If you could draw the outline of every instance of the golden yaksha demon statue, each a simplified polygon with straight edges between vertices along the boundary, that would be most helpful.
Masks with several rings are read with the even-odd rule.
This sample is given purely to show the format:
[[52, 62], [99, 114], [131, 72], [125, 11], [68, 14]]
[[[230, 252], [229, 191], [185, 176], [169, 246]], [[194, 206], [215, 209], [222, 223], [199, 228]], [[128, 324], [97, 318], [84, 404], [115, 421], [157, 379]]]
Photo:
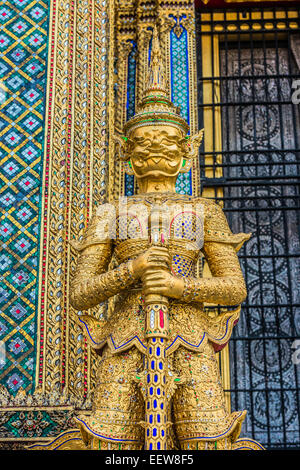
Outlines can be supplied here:
[[[219, 205], [205, 198], [180, 195], [175, 192], [175, 185], [178, 174], [189, 170], [202, 139], [202, 131], [195, 136], [188, 136], [189, 127], [168, 97], [157, 35], [154, 33], [148, 80], [142, 100], [134, 117], [126, 123], [123, 137], [119, 137], [117, 145], [127, 172], [135, 175], [139, 189], [139, 194], [103, 205], [96, 210], [83, 238], [77, 245], [79, 256], [70, 291], [71, 304], [79, 311], [87, 310], [114, 296], [114, 307], [107, 319], [81, 314], [79, 318], [90, 344], [100, 353], [98, 372], [93, 401], [93, 410], [90, 416], [78, 415], [77, 420], [85, 443], [89, 449], [232, 449], [238, 436], [246, 411], [227, 412], [215, 352], [220, 350], [228, 341], [239, 314], [239, 306], [246, 296], [246, 288], [236, 252], [251, 235], [241, 233], [233, 235]], [[196, 266], [199, 255], [204, 256], [212, 274], [210, 278], [196, 277]], [[207, 314], [202, 306], [206, 303], [237, 307], [213, 317]]]

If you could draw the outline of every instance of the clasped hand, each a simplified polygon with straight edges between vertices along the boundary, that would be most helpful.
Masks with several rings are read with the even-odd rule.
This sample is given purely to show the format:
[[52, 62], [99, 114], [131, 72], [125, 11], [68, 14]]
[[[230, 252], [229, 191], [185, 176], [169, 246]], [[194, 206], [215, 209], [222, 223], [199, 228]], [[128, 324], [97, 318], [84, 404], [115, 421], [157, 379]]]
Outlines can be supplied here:
[[141, 279], [143, 284], [143, 291], [145, 295], [152, 294], [156, 294], [179, 299], [182, 295], [184, 286], [183, 279], [173, 276], [170, 271], [171, 261], [171, 257], [167, 248], [160, 246], [151, 246], [148, 250], [137, 257], [133, 262], [133, 274], [136, 279]]

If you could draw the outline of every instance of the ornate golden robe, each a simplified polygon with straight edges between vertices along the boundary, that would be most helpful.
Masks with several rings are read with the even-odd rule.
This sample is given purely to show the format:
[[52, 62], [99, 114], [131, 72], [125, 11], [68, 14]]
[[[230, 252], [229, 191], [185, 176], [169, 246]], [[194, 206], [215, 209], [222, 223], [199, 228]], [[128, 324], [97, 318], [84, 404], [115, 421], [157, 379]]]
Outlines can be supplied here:
[[[92, 416], [78, 418], [87, 442], [132, 443], [132, 448], [141, 448], [144, 433], [138, 423], [143, 420], [143, 404], [134, 376], [143, 369], [143, 355], [147, 349], [144, 331], [145, 326], [141, 285], [134, 284], [129, 262], [149, 247], [147, 224], [151, 208], [156, 204], [166, 207], [168, 212], [168, 242], [172, 260], [172, 271], [174, 275], [184, 277], [185, 286], [182, 300], [169, 299], [170, 338], [166, 351], [169, 361], [170, 372], [180, 376], [182, 385], [176, 391], [172, 401], [176, 436], [181, 448], [186, 448], [186, 443], [197, 442], [197, 449], [221, 440], [224, 446], [224, 437], [231, 436], [231, 441], [237, 437], [245, 412], [228, 413], [225, 406], [224, 397], [214, 352], [220, 350], [228, 341], [239, 316], [239, 307], [216, 316], [209, 316], [203, 309], [204, 303], [238, 306], [246, 296], [246, 289], [236, 252], [251, 235], [242, 233], [233, 235], [221, 208], [210, 200], [169, 193], [162, 195], [153, 194], [127, 197], [126, 216], [117, 200], [108, 211], [98, 210], [93, 217], [83, 238], [77, 248], [81, 253], [71, 287], [71, 304], [80, 311], [93, 307], [115, 295], [115, 306], [111, 315], [106, 319], [80, 314], [79, 319], [93, 348], [104, 351], [100, 365]], [[196, 277], [196, 265], [199, 256], [205, 256], [213, 278]], [[118, 268], [107, 269], [113, 257]], [[128, 385], [120, 392], [116, 392], [122, 383]], [[124, 396], [132, 397], [129, 401]]]

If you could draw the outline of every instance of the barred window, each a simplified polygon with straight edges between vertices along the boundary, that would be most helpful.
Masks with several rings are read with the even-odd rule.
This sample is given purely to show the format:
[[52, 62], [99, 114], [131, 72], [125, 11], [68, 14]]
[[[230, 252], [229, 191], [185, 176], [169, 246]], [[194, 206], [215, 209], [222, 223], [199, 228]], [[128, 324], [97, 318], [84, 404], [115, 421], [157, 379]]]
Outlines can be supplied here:
[[[300, 393], [299, 389], [300, 366], [295, 359], [296, 340], [300, 338], [300, 239], [299, 209], [300, 105], [292, 103], [293, 85], [300, 75], [299, 20], [297, 29], [290, 26], [300, 14], [297, 9], [262, 9], [254, 8], [246, 12], [225, 10], [217, 12], [203, 9], [197, 11], [197, 34], [198, 62], [199, 119], [205, 125], [211, 123], [212, 130], [206, 129], [206, 140], [210, 134], [212, 142], [201, 154], [202, 190], [221, 203], [234, 232], [252, 232], [252, 237], [238, 253], [248, 289], [248, 297], [242, 308], [241, 318], [235, 329], [229, 346], [230, 370], [230, 397], [232, 410], [249, 410], [241, 435], [257, 440], [268, 449], [300, 448]], [[207, 65], [202, 62], [211, 58], [209, 77]]]

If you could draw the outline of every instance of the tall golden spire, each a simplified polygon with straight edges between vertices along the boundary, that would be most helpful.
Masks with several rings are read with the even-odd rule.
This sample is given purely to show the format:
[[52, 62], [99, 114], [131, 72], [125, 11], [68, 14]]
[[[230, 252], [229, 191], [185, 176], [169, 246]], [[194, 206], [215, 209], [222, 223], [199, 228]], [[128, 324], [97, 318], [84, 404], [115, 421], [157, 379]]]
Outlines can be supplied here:
[[143, 94], [144, 96], [151, 95], [154, 93], [162, 94], [168, 97], [168, 90], [167, 81], [165, 75], [161, 50], [159, 40], [158, 34], [156, 25], [154, 27], [153, 32], [151, 54], [151, 58], [147, 80], [145, 89]]
[[172, 125], [180, 128], [186, 134], [189, 129], [188, 123], [180, 116], [179, 108], [173, 104], [169, 97], [167, 82], [164, 69], [158, 34], [156, 26], [154, 26], [152, 40], [151, 57], [148, 75], [142, 99], [137, 108], [137, 113], [124, 125], [124, 131], [127, 135], [133, 129], [140, 126], [151, 125]]

